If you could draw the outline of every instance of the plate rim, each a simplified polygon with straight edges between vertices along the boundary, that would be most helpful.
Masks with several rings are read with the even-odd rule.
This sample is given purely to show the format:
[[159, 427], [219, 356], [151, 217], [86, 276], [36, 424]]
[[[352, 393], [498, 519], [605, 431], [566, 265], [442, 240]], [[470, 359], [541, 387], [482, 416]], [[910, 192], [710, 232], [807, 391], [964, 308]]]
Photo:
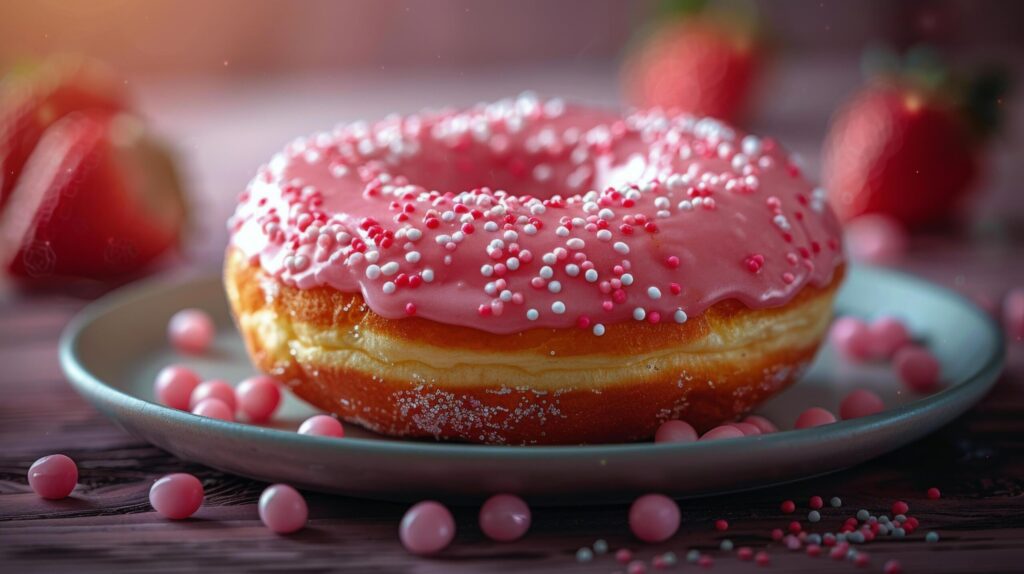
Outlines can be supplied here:
[[219, 274], [194, 271], [166, 273], [115, 289], [87, 305], [76, 314], [62, 332], [58, 345], [60, 366], [73, 388], [92, 402], [98, 402], [138, 412], [156, 409], [160, 417], [177, 424], [201, 424], [213, 431], [238, 438], [257, 438], [277, 442], [286, 447], [292, 445], [316, 446], [357, 454], [473, 458], [483, 455], [504, 460], [529, 459], [589, 459], [617, 456], [645, 456], [661, 453], [699, 453], [703, 450], [742, 450], [755, 443], [774, 444], [785, 443], [795, 447], [803, 443], [816, 443], [896, 425], [920, 410], [931, 411], [976, 393], [981, 398], [991, 389], [1004, 365], [1006, 350], [1004, 334], [992, 318], [964, 296], [950, 289], [906, 273], [874, 266], [854, 265], [850, 271], [884, 276], [924, 289], [965, 308], [979, 319], [996, 341], [992, 352], [960, 383], [948, 386], [933, 394], [876, 414], [807, 429], [792, 429], [766, 435], [748, 436], [725, 441], [678, 443], [643, 442], [587, 445], [492, 445], [402, 440], [387, 440], [347, 437], [343, 439], [305, 435], [292, 431], [239, 422], [211, 419], [139, 398], [101, 380], [87, 369], [78, 352], [79, 343], [90, 325], [124, 304], [180, 288], [184, 284], [219, 280]]

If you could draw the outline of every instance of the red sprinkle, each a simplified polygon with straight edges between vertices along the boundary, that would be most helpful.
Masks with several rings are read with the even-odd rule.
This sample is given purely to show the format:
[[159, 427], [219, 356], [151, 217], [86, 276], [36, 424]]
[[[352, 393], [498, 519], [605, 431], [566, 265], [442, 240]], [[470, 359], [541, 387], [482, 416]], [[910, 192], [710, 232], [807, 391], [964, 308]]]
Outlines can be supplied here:
[[823, 499], [819, 496], [812, 496], [809, 501], [809, 507], [815, 510], [823, 508]]
[[783, 513], [790, 514], [795, 512], [796, 507], [795, 503], [791, 500], [785, 500], [781, 505], [781, 509]]
[[941, 493], [939, 489], [935, 487], [932, 487], [927, 490], [927, 498], [934, 500], [941, 498]]
[[769, 554], [765, 551], [761, 551], [756, 554], [755, 559], [756, 563], [760, 566], [766, 566], [770, 565], [771, 561]]
[[799, 521], [792, 521], [788, 528], [790, 532], [795, 534], [800, 532], [803, 529]]
[[909, 506], [906, 502], [902, 501], [898, 501], [892, 504], [891, 510], [894, 515], [905, 514], [909, 511]]
[[720, 531], [724, 531], [728, 530], [729, 526], [729, 522], [723, 519], [719, 519], [715, 521], [715, 526], [716, 530]]
[[815, 544], [811, 544], [806, 547], [806, 551], [807, 555], [812, 557], [816, 557], [820, 556], [822, 551], [821, 546]]
[[410, 302], [405, 306], [405, 310], [406, 314], [411, 316], [416, 314], [417, 309], [414, 303]]
[[631, 561], [633, 556], [632, 552], [629, 549], [623, 548], [617, 551], [615, 555], [616, 560], [621, 564], [625, 564]]
[[680, 259], [676, 256], [670, 256], [666, 258], [665, 262], [668, 267], [674, 269], [680, 266]]
[[776, 528], [771, 531], [771, 535], [772, 539], [776, 541], [780, 541], [783, 537], [783, 532], [780, 528]]
[[893, 559], [886, 562], [883, 568], [883, 574], [902, 574], [903, 570], [901, 564], [898, 560]]
[[753, 559], [754, 553], [751, 547], [740, 547], [737, 551], [737, 558], [743, 561], [748, 561]]

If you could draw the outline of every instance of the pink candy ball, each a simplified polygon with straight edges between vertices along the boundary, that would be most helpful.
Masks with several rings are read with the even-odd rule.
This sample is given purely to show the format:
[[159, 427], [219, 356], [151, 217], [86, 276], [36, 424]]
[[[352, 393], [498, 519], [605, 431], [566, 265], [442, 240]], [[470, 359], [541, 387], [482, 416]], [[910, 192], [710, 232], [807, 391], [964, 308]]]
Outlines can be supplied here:
[[55, 454], [41, 457], [32, 464], [27, 474], [29, 484], [36, 493], [43, 498], [56, 500], [65, 498], [70, 495], [77, 483], [78, 477], [78, 470], [74, 461], [63, 454]]
[[1016, 288], [1007, 293], [1003, 301], [1002, 318], [1004, 329], [1008, 338], [1012, 341], [1020, 341], [1024, 340], [1024, 288]]
[[907, 249], [908, 240], [906, 231], [899, 222], [888, 216], [871, 214], [858, 217], [848, 222], [845, 226], [846, 238], [852, 260], [882, 265], [890, 265], [898, 263], [903, 259]]
[[235, 390], [239, 410], [245, 414], [252, 422], [260, 423], [269, 420], [280, 404], [281, 394], [277, 381], [272, 376], [260, 375], [243, 380]]
[[865, 389], [858, 389], [847, 394], [840, 404], [839, 412], [842, 419], [846, 420], [873, 415], [883, 411], [885, 407], [881, 398], [873, 392]]
[[190, 517], [199, 509], [203, 501], [204, 489], [199, 479], [188, 473], [177, 473], [165, 476], [156, 481], [152, 486], [149, 493], [150, 504], [159, 513], [168, 518], [178, 520]]
[[797, 419], [794, 425], [796, 429], [805, 429], [830, 424], [836, 422], [836, 417], [829, 411], [820, 407], [811, 407], [804, 411]]
[[298, 430], [298, 434], [333, 437], [340, 438], [344, 437], [344, 429], [342, 423], [336, 419], [328, 415], [316, 415], [304, 421], [300, 426]]
[[215, 398], [225, 403], [229, 408], [233, 415], [237, 406], [237, 401], [234, 389], [223, 380], [216, 379], [202, 382], [195, 388], [190, 396], [189, 406], [193, 408], [201, 401], [208, 398]]
[[740, 429], [728, 424], [709, 429], [705, 434], [700, 437], [700, 441], [738, 438], [743, 437], [744, 433]]
[[844, 316], [837, 319], [832, 324], [829, 335], [830, 340], [847, 359], [857, 362], [863, 361], [871, 357], [872, 351], [869, 332], [866, 324], [862, 321], [853, 317]]
[[215, 327], [213, 321], [207, 313], [199, 309], [184, 309], [174, 314], [171, 318], [168, 325], [168, 336], [172, 345], [181, 352], [189, 354], [200, 354], [206, 351], [213, 340], [215, 335]]
[[629, 511], [629, 525], [634, 535], [642, 541], [654, 543], [666, 540], [674, 535], [680, 525], [681, 515], [679, 507], [672, 499], [660, 494], [648, 494], [635, 499]]
[[499, 494], [489, 498], [482, 506], [479, 515], [479, 525], [484, 534], [495, 541], [504, 542], [514, 541], [522, 537], [528, 531], [531, 521], [531, 513], [527, 504], [519, 497], [508, 494]]
[[399, 536], [402, 543], [409, 552], [419, 555], [430, 555], [438, 553], [449, 545], [455, 536], [455, 521], [448, 509], [438, 502], [432, 501], [423, 501], [413, 506], [406, 512], [401, 521], [399, 531]]
[[736, 428], [741, 431], [744, 436], [756, 436], [762, 434], [762, 432], [758, 426], [747, 422], [729, 422], [728, 425]]
[[272, 531], [279, 534], [286, 534], [294, 532], [304, 527], [308, 519], [308, 509], [306, 501], [298, 491], [286, 484], [274, 484], [264, 490], [260, 497], [258, 505], [258, 512], [262, 522]]
[[916, 345], [911, 345], [905, 347], [896, 353], [893, 360], [893, 366], [899, 378], [908, 389], [921, 393], [926, 393], [935, 389], [938, 385], [940, 372], [940, 364], [931, 352], [924, 348]]
[[884, 359], [890, 358], [901, 348], [911, 342], [910, 333], [901, 321], [892, 317], [882, 317], [867, 325], [868, 337], [868, 346], [873, 358]]
[[679, 420], [669, 420], [660, 425], [656, 432], [654, 439], [656, 443], [669, 442], [693, 442], [698, 439], [698, 435], [695, 429], [689, 423]]
[[778, 429], [776, 425], [766, 418], [758, 415], [750, 415], [744, 418], [742, 422], [751, 424], [758, 427], [762, 434], [769, 434], [778, 432]]
[[189, 410], [190, 400], [191, 395], [200, 382], [198, 375], [189, 368], [179, 365], [172, 365], [162, 369], [157, 375], [154, 385], [155, 394], [158, 401], [169, 407], [181, 410]]
[[232, 410], [222, 400], [215, 398], [207, 398], [199, 402], [192, 410], [192, 414], [215, 419], [227, 421], [235, 421]]

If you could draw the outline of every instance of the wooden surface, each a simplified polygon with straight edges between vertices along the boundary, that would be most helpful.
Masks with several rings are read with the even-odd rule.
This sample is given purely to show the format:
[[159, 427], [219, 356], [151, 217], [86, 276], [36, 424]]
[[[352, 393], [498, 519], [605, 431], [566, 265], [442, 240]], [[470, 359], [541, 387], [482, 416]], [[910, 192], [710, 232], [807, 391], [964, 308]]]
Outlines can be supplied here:
[[[93, 294], [27, 293], [0, 288], [0, 572], [228, 571], [381, 572], [611, 572], [623, 570], [609, 555], [578, 565], [575, 550], [604, 537], [614, 549], [628, 545], [644, 560], [670, 549], [681, 556], [692, 547], [712, 554], [717, 572], [754, 572], [760, 569], [717, 549], [721, 539], [770, 551], [773, 571], [811, 572], [856, 571], [852, 564], [788, 551], [768, 537], [771, 528], [784, 527], [793, 517], [780, 514], [779, 502], [790, 497], [803, 508], [810, 495], [843, 497], [842, 510], [826, 510], [817, 531], [837, 530], [844, 519], [861, 508], [884, 514], [894, 499], [908, 500], [922, 527], [906, 540], [880, 540], [863, 547], [872, 557], [870, 571], [880, 572], [884, 561], [898, 557], [907, 573], [1021, 572], [1024, 554], [1024, 343], [1011, 346], [1008, 371], [981, 405], [939, 433], [881, 459], [836, 474], [768, 490], [681, 502], [685, 524], [667, 543], [647, 546], [634, 542], [626, 526], [626, 506], [535, 509], [532, 529], [525, 539], [511, 544], [491, 544], [477, 530], [474, 508], [455, 509], [459, 532], [453, 545], [439, 558], [428, 560], [408, 556], [397, 542], [397, 527], [405, 506], [306, 493], [312, 513], [309, 528], [288, 538], [273, 535], [259, 524], [255, 504], [263, 485], [183, 462], [122, 432], [71, 391], [58, 368], [56, 341], [62, 327]], [[182, 149], [204, 214], [198, 228], [211, 231], [196, 241], [207, 247], [192, 250], [194, 260], [213, 265], [220, 251], [224, 211], [250, 171], [284, 140], [277, 132], [300, 133], [331, 112], [329, 98], [311, 88], [300, 96], [320, 103], [302, 107], [302, 119], [278, 118], [271, 122], [266, 139], [238, 137], [238, 117], [265, 115], [284, 100], [281, 94], [239, 99], [259, 108], [227, 112], [222, 100], [200, 90], [175, 98], [159, 92], [148, 104]], [[1009, 286], [1024, 285], [1022, 246], [998, 230], [1013, 227], [997, 223], [984, 239], [919, 241], [906, 269], [965, 292], [996, 298]], [[191, 521], [171, 522], [158, 517], [147, 504], [148, 488], [157, 477], [175, 471], [193, 472], [203, 480], [207, 496], [203, 508]], [[27, 486], [26, 472], [36, 457], [63, 451], [78, 462], [81, 479], [72, 499], [57, 502], [40, 500]], [[572, 74], [530, 77], [553, 93], [592, 90], [611, 100], [606, 82]], [[1019, 150], [1009, 149], [996, 154], [1005, 170], [997, 171], [989, 198], [1017, 196], [1020, 190], [1008, 187], [1022, 175]], [[820, 136], [818, 124], [786, 123], [784, 108], [764, 124], [811, 152]], [[345, 115], [380, 115], [370, 105], [409, 109], [415, 93], [365, 104], [350, 92]], [[511, 91], [510, 84], [537, 86], [513, 77], [487, 89]], [[943, 490], [942, 500], [927, 501], [924, 491], [933, 485]], [[727, 533], [716, 532], [711, 524], [720, 517], [732, 524]], [[942, 541], [930, 545], [922, 539], [929, 530], [940, 533]], [[426, 98], [449, 97], [443, 90]], [[240, 149], [224, 147], [238, 140]]]

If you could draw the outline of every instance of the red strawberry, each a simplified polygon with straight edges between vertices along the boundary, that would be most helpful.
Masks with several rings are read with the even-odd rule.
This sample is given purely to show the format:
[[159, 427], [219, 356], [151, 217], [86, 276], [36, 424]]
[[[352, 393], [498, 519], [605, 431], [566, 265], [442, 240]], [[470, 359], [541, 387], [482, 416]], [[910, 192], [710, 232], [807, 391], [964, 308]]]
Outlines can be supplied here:
[[642, 107], [658, 107], [677, 110], [700, 116], [711, 116], [728, 121], [735, 121], [741, 113], [748, 99], [759, 63], [755, 39], [750, 32], [712, 18], [696, 17], [684, 19], [674, 19], [658, 27], [654, 32], [627, 60], [623, 73], [626, 96], [635, 105]]
[[104, 278], [135, 271], [177, 242], [185, 212], [175, 173], [167, 154], [148, 139], [140, 121], [133, 116], [75, 112], [56, 122], [46, 130], [24, 167], [0, 217], [0, 261], [12, 275], [32, 278], [53, 277], [77, 277]]
[[963, 96], [946, 81], [944, 72], [936, 72], [933, 62], [926, 75], [919, 71], [877, 79], [847, 102], [835, 116], [824, 145], [823, 180], [838, 216], [846, 220], [868, 213], [888, 215], [912, 229], [947, 223], [970, 190], [979, 172], [982, 137], [996, 124], [998, 101], [1003, 85], [1000, 76], [980, 77]]
[[125, 109], [126, 99], [122, 84], [111, 70], [95, 61], [72, 57], [53, 60], [25, 73], [13, 74], [5, 78], [0, 106], [0, 210], [12, 191], [20, 171], [47, 127], [73, 111], [96, 110], [111, 112]]

